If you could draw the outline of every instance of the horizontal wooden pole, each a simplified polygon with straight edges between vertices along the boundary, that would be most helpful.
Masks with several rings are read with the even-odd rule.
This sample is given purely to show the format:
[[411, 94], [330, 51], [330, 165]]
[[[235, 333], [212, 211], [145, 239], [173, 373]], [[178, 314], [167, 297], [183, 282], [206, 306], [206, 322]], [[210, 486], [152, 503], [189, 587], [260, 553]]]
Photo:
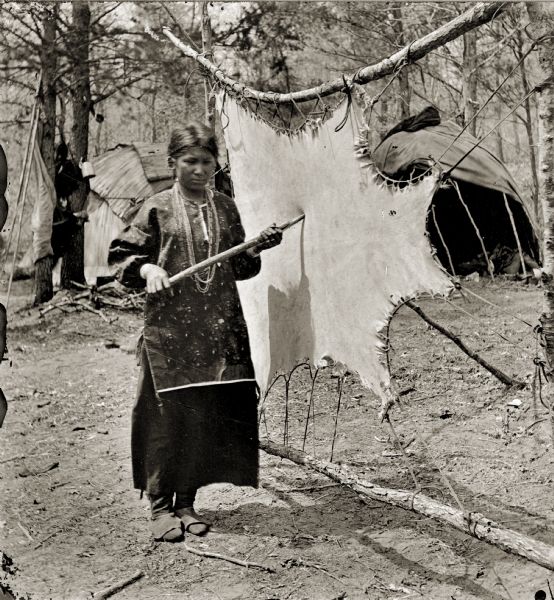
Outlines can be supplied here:
[[346, 467], [320, 460], [299, 450], [266, 440], [261, 440], [259, 446], [266, 453], [284, 458], [325, 475], [334, 481], [348, 487], [357, 493], [372, 499], [423, 515], [449, 525], [467, 534], [497, 547], [508, 553], [518, 555], [546, 568], [554, 571], [554, 547], [515, 531], [503, 527], [480, 513], [472, 512], [465, 514], [460, 510], [441, 503], [423, 494], [411, 491], [383, 487], [361, 478], [349, 471]]
[[354, 75], [335, 79], [313, 88], [285, 94], [255, 90], [226, 75], [219, 67], [176, 37], [167, 27], [163, 28], [164, 35], [186, 56], [193, 59], [203, 66], [216, 80], [230, 91], [259, 101], [279, 104], [312, 100], [343, 90], [345, 85], [363, 84], [380, 79], [393, 73], [404, 64], [416, 61], [438, 48], [471, 30], [490, 21], [504, 11], [508, 3], [504, 2], [480, 2], [462, 14], [430, 33], [404, 47], [389, 57], [377, 63], [358, 70]]
[[[169, 278], [170, 283], [173, 284], [215, 264], [223, 262], [245, 251], [258, 245], [262, 241], [261, 234], [260, 235], [235, 246], [227, 250], [217, 254], [186, 269], [174, 275]], [[300, 215], [277, 227], [284, 231], [305, 218], [304, 215]]]

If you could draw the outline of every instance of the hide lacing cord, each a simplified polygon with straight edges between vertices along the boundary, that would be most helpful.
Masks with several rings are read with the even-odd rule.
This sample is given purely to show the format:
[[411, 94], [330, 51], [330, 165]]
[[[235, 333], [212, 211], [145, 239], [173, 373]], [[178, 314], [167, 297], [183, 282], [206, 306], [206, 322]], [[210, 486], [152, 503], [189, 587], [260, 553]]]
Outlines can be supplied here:
[[536, 356], [533, 360], [535, 367], [532, 384], [533, 395], [533, 399], [536, 407], [536, 400], [538, 399], [542, 406], [551, 412], [552, 412], [552, 406], [549, 406], [542, 397], [542, 388], [545, 383], [549, 383], [549, 375], [553, 372], [546, 357], [542, 358], [539, 353], [540, 348], [546, 353], [547, 342], [545, 338], [543, 326], [539, 323], [533, 330], [536, 336]]
[[335, 133], [338, 133], [346, 124], [348, 120], [350, 113], [352, 102], [351, 86], [347, 83], [345, 75], [343, 75], [344, 86], [341, 91], [346, 95], [347, 99], [347, 105], [345, 111], [344, 117], [334, 129]]
[[[308, 361], [306, 360], [294, 366], [294, 368], [287, 373], [282, 372], [275, 376], [265, 392], [260, 408], [260, 414], [259, 423], [263, 415], [265, 419], [265, 402], [271, 390], [278, 381], [282, 379], [285, 384], [285, 416], [283, 440], [283, 444], [287, 447], [289, 443], [289, 434], [288, 430], [289, 426], [289, 398], [290, 382], [293, 375], [300, 367], [308, 367], [311, 375], [311, 367]], [[267, 423], [266, 425], [266, 433], [267, 431]]]
[[[296, 131], [301, 129], [305, 126], [309, 119], [303, 112], [297, 102], [291, 97], [291, 104], [301, 116], [303, 120], [302, 124], [297, 128], [296, 127]], [[292, 114], [292, 107], [291, 109], [291, 116]]]
[[[395, 429], [388, 413], [384, 415], [384, 419], [387, 423], [390, 429], [396, 445], [400, 451], [406, 466], [412, 478], [414, 485], [416, 491], [420, 491], [421, 487], [417, 478], [414, 470], [404, 447]], [[413, 500], [412, 505], [413, 507]]]
[[338, 423], [338, 419], [340, 410], [344, 384], [345, 378], [344, 374], [338, 379], [337, 386], [338, 398], [334, 424], [334, 430], [332, 440], [331, 448], [330, 457], [329, 461], [332, 462], [333, 460], [335, 443], [337, 434]]
[[313, 452], [315, 456], [315, 411], [314, 394], [315, 384], [317, 377], [319, 373], [319, 368], [316, 368], [313, 373], [310, 365], [310, 371], [311, 385], [308, 406], [308, 410], [305, 421], [304, 433], [303, 436], [302, 451], [305, 451], [305, 447], [307, 438], [308, 429], [310, 418], [310, 411], [312, 415], [312, 430], [314, 446]]
[[[420, 434], [416, 430], [415, 435], [416, 439], [420, 442], [427, 452], [427, 456], [432, 464], [437, 470], [443, 483], [458, 506], [464, 517], [467, 527], [468, 534], [475, 535], [475, 531], [476, 523], [473, 524], [473, 532], [471, 528], [472, 518], [472, 511], [466, 510], [460, 499], [442, 468], [432, 457], [429, 447]], [[421, 486], [416, 476], [409, 457], [395, 430], [389, 415], [386, 413], [385, 418], [393, 435], [395, 442], [399, 449], [415, 485], [415, 489], [411, 497], [410, 510], [413, 510], [415, 498], [425, 488], [432, 488], [436, 486]], [[441, 489], [437, 487], [441, 492]]]
[[549, 381], [546, 369], [547, 364], [545, 360], [539, 357], [536, 357], [532, 360], [535, 366], [532, 385], [534, 400], [538, 399], [543, 406], [547, 409], [551, 408], [545, 403], [542, 394], [543, 378], [545, 383], [548, 383]]
[[[288, 126], [286, 125], [285, 120], [280, 110], [280, 104], [273, 100], [274, 108], [273, 114], [269, 118], [264, 116], [262, 112], [252, 110], [248, 102], [248, 98], [245, 97], [245, 101], [244, 108], [252, 113], [254, 117], [258, 119], [275, 131], [289, 136], [298, 134], [305, 130], [307, 126], [316, 122], [313, 117], [316, 116], [320, 118], [322, 122], [325, 121], [329, 111], [334, 111], [342, 103], [342, 99], [332, 108], [325, 104], [318, 94], [318, 100], [315, 108], [306, 114], [301, 110], [297, 101], [292, 98], [290, 99], [291, 113]], [[303, 120], [301, 124], [293, 129], [291, 126], [293, 108], [300, 114]], [[282, 125], [275, 124], [276, 117], [279, 117]], [[260, 103], [264, 101], [256, 99]], [[323, 106], [319, 110], [319, 104]]]
[[[375, 96], [371, 97], [369, 101], [366, 100], [367, 104], [369, 107], [369, 113], [366, 119], [368, 125], [370, 124], [373, 112], [373, 108], [392, 84], [398, 77], [403, 69], [409, 64], [407, 60], [405, 60], [397, 66], [392, 75], [384, 86]], [[355, 73], [352, 79], [352, 84], [355, 84], [359, 73], [366, 67], [362, 67]], [[368, 96], [367, 92], [362, 88], [360, 84], [358, 84], [358, 89], [364, 97]], [[378, 148], [380, 144], [378, 144], [374, 150]]]
[[[226, 111], [227, 92], [224, 92], [223, 95], [220, 112], [220, 120], [223, 133], [224, 132], [230, 124], [230, 120], [228, 115]], [[223, 117], [225, 117], [226, 121], [224, 124]]]

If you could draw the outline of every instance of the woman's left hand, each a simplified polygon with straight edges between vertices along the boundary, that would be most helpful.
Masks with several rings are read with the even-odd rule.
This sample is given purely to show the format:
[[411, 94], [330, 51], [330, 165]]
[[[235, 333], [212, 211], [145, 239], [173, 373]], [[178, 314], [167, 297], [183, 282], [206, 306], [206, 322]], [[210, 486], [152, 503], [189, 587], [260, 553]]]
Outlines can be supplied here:
[[277, 225], [272, 225], [263, 231], [260, 235], [261, 241], [254, 249], [258, 253], [264, 250], [271, 248], [280, 244], [282, 240], [283, 233], [282, 229], [276, 226]]

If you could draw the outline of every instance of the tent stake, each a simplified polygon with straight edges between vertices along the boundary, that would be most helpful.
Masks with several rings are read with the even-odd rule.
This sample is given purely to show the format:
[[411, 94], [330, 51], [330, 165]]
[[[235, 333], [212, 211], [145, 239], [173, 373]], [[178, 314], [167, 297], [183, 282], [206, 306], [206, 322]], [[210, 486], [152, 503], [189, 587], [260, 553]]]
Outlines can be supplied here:
[[456, 181], [452, 180], [452, 183], [456, 190], [460, 201], [464, 207], [473, 226], [481, 245], [487, 264], [487, 269], [492, 279], [494, 279], [494, 275], [491, 262], [488, 255], [484, 242], [479, 229], [477, 225], [472, 216], [468, 206], [463, 199], [458, 185]]
[[456, 274], [452, 259], [447, 245], [438, 224], [435, 213], [434, 205], [431, 203], [431, 212], [433, 220], [435, 226], [443, 247], [446, 252], [449, 263], [453, 277], [457, 275]]
[[332, 480], [349, 488], [359, 495], [423, 515], [449, 525], [467, 534], [497, 547], [508, 553], [514, 554], [554, 571], [554, 547], [510, 529], [505, 528], [481, 514], [476, 512], [465, 513], [461, 510], [448, 506], [420, 493], [416, 490], [412, 491], [383, 487], [370, 481], [363, 479], [345, 467], [324, 461], [289, 446], [285, 447], [268, 440], [260, 440], [259, 446], [265, 453], [287, 459], [297, 464], [311, 469], [328, 477]]
[[524, 387], [525, 384], [512, 378], [486, 361], [476, 352], [468, 348], [462, 340], [457, 336], [443, 326], [439, 324], [426, 315], [420, 307], [411, 301], [408, 301], [404, 303], [420, 316], [427, 323], [452, 341], [467, 355], [487, 370], [504, 384], [508, 386], [514, 386], [519, 388]]
[[527, 277], [527, 273], [526, 268], [525, 261], [522, 248], [516, 226], [513, 214], [508, 201], [507, 194], [503, 193], [506, 209], [508, 213], [511, 224], [514, 234], [521, 262], [524, 277]]

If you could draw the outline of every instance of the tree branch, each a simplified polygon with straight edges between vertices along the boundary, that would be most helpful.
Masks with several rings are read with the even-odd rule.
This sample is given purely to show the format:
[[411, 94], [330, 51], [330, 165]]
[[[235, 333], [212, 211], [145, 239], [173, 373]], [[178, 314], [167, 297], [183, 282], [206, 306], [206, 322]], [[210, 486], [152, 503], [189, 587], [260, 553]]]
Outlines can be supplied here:
[[[505, 10], [507, 3], [479, 3], [464, 13], [434, 31], [415, 41], [398, 52], [374, 65], [368, 66], [357, 71], [355, 75], [346, 78], [346, 84], [364, 84], [391, 74], [403, 64], [417, 60], [421, 58], [433, 50], [453, 40], [467, 32], [491, 20]], [[341, 77], [310, 89], [284, 94], [254, 90], [224, 74], [221, 69], [178, 39], [168, 28], [164, 28], [163, 32], [168, 39], [187, 56], [194, 59], [207, 69], [215, 79], [228, 88], [245, 96], [265, 102], [278, 103], [299, 102], [311, 100], [341, 91], [345, 86], [345, 79]]]

